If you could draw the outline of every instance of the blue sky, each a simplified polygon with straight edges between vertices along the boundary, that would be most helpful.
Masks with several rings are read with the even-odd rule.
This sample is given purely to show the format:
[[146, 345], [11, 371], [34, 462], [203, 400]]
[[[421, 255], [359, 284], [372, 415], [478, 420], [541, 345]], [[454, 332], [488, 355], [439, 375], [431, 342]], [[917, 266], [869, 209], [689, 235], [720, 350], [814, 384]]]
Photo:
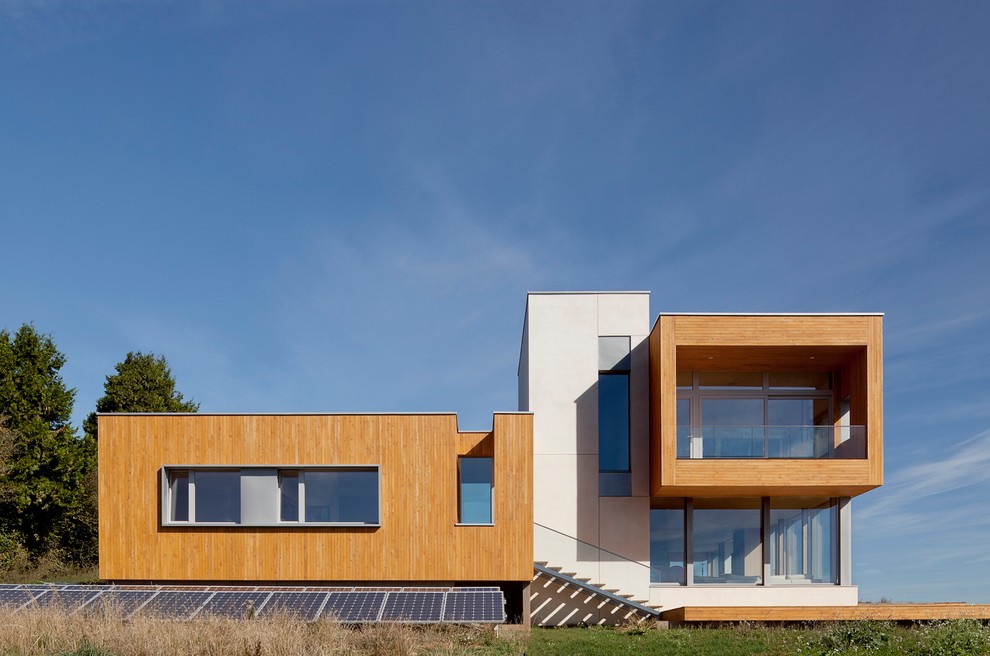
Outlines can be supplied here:
[[856, 501], [855, 572], [864, 599], [990, 601], [990, 81], [990, 4], [983, 2], [498, 2], [89, 2], [0, 0], [0, 326], [12, 330], [29, 321], [52, 336], [69, 359], [62, 375], [77, 391], [77, 426], [101, 394], [104, 378], [131, 349], [165, 354], [182, 390], [209, 411], [458, 411], [464, 428], [486, 428], [493, 410], [515, 409], [519, 338], [526, 290], [651, 289], [654, 311], [885, 311], [886, 486]]

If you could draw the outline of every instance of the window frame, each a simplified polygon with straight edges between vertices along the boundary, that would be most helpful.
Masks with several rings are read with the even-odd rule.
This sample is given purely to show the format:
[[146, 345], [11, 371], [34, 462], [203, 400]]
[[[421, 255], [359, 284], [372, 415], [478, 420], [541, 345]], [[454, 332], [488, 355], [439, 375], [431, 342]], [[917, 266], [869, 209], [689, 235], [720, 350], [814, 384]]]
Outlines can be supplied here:
[[[793, 501], [786, 497], [772, 496], [766, 497], [726, 498], [718, 499], [699, 499], [688, 497], [677, 499], [653, 499], [651, 506], [651, 521], [653, 510], [683, 510], [684, 528], [682, 538], [685, 576], [681, 582], [651, 581], [650, 587], [691, 587], [716, 589], [720, 587], [772, 588], [803, 589], [815, 587], [830, 587], [851, 585], [843, 573], [843, 549], [848, 548], [845, 541], [842, 515], [844, 506], [848, 503], [848, 497], [811, 497], [801, 498], [795, 509], [803, 512], [826, 509], [830, 511], [828, 544], [830, 580], [816, 580], [812, 578], [787, 580], [787, 574], [781, 575], [775, 572], [771, 550], [775, 548], [774, 541], [780, 542], [780, 536], [772, 531], [771, 511], [777, 503]], [[751, 504], [758, 499], [761, 564], [759, 581], [753, 582], [733, 581], [699, 581], [695, 579], [696, 548], [695, 541], [695, 512], [709, 510], [734, 510], [745, 504]], [[652, 526], [651, 522], [651, 570], [657, 569], [652, 558]], [[813, 544], [807, 543], [801, 548], [809, 552]], [[696, 501], [707, 507], [697, 508]], [[751, 507], [742, 509], [757, 510]]]
[[[381, 528], [383, 509], [381, 465], [377, 464], [344, 464], [338, 465], [316, 464], [165, 464], [160, 468], [159, 481], [160, 506], [159, 525], [163, 528], [326, 528]], [[241, 498], [241, 522], [198, 522], [195, 518], [195, 471], [235, 471], [239, 473], [246, 470], [272, 470], [273, 496], [271, 502], [274, 512], [272, 521], [244, 522], [244, 497]], [[377, 516], [375, 522], [305, 522], [305, 471], [327, 471], [331, 472], [354, 471], [374, 471], [377, 479]], [[299, 488], [297, 520], [281, 520], [281, 481], [283, 472], [296, 472]], [[171, 472], [185, 472], [188, 477], [187, 501], [188, 505], [187, 520], [171, 520]]]
[[731, 386], [711, 387], [702, 387], [699, 375], [706, 372], [696, 370], [688, 372], [677, 372], [681, 375], [691, 375], [691, 385], [678, 385], [676, 389], [676, 401], [688, 401], [690, 416], [686, 422], [678, 413], [676, 420], [678, 430], [687, 429], [688, 451], [686, 455], [680, 450], [675, 458], [682, 460], [689, 459], [724, 460], [739, 459], [768, 459], [777, 460], [790, 459], [785, 457], [770, 457], [766, 452], [761, 456], [704, 456], [702, 450], [703, 446], [703, 434], [695, 434], [697, 429], [703, 431], [707, 427], [717, 427], [717, 425], [706, 425], [703, 420], [703, 406], [705, 400], [747, 400], [762, 401], [763, 423], [752, 427], [766, 429], [775, 427], [769, 423], [771, 401], [779, 400], [799, 400], [826, 401], [828, 405], [828, 423], [820, 426], [832, 427], [836, 431], [836, 411], [834, 395], [835, 380], [829, 378], [829, 389], [813, 389], [776, 387], [770, 386], [770, 376], [775, 373], [789, 373], [767, 370], [762, 371], [762, 388], [741, 386], [734, 390]]

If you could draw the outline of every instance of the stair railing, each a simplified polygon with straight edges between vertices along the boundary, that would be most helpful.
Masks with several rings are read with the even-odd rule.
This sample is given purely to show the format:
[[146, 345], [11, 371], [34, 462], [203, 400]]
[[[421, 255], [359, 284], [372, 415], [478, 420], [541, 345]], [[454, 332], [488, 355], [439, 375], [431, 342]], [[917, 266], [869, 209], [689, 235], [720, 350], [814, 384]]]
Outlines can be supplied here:
[[564, 573], [573, 573], [576, 579], [591, 578], [591, 583], [608, 591], [618, 590], [621, 594], [631, 594], [637, 599], [648, 600], [650, 583], [664, 581], [664, 571], [547, 526], [534, 521], [534, 555], [537, 561], [545, 561], [550, 565], [561, 568]]

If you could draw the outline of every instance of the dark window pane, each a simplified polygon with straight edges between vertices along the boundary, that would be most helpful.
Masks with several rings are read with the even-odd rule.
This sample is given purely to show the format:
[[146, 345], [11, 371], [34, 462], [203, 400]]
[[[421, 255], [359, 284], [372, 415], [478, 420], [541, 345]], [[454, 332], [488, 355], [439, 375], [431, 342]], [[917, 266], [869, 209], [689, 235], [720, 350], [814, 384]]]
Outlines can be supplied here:
[[691, 414], [691, 399], [677, 399], [676, 406], [677, 444], [677, 458], [690, 458]]
[[353, 523], [379, 524], [379, 490], [377, 470], [341, 470], [339, 471], [306, 471], [305, 476], [305, 522]]
[[707, 398], [702, 400], [703, 450], [703, 457], [763, 457], [764, 423], [763, 399], [717, 399]]
[[228, 471], [196, 471], [195, 478], [195, 522], [225, 522], [240, 523], [240, 473], [236, 470]]
[[684, 509], [651, 509], [650, 514], [650, 535], [651, 583], [685, 583], [684, 552], [685, 541], [684, 526]]
[[625, 472], [630, 470], [629, 445], [629, 374], [599, 374], [598, 386], [599, 418], [598, 426], [599, 434], [599, 471]]
[[459, 458], [460, 476], [460, 523], [471, 524], [492, 524], [493, 462], [491, 458]]
[[759, 390], [763, 388], [763, 372], [699, 372], [699, 387], [703, 389], [718, 389], [733, 390], [750, 389]]
[[169, 474], [170, 501], [169, 499], [170, 515], [170, 521], [188, 521], [189, 501], [188, 488], [189, 490], [189, 476], [187, 471], [172, 471]]
[[299, 517], [298, 507], [299, 493], [299, 481], [298, 472], [294, 471], [285, 471], [280, 473], [280, 519], [283, 521], [298, 521]]
[[826, 391], [831, 389], [829, 372], [769, 372], [769, 385], [771, 389], [802, 390], [819, 390]]

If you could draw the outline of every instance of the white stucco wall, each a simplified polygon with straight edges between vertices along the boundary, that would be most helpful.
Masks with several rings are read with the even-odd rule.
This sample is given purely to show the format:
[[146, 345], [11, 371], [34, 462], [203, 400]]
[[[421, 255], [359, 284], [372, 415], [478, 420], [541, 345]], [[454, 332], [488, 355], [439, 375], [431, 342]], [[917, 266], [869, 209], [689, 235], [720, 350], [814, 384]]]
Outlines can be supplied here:
[[[624, 293], [533, 293], [528, 298], [520, 367], [520, 408], [534, 412], [534, 522], [641, 563], [637, 565], [581, 545], [569, 538], [536, 527], [534, 557], [593, 581], [644, 600], [649, 592], [649, 472], [648, 455], [649, 387], [648, 370], [649, 294], [645, 292]], [[600, 336], [629, 336], [631, 352], [630, 383], [630, 443], [632, 493], [631, 497], [599, 497], [598, 464], [598, 357]]]
[[687, 606], [849, 606], [858, 604], [858, 586], [803, 585], [777, 586], [712, 586], [655, 586], [650, 589], [649, 600], [651, 604], [662, 606], [661, 610], [665, 611]]

